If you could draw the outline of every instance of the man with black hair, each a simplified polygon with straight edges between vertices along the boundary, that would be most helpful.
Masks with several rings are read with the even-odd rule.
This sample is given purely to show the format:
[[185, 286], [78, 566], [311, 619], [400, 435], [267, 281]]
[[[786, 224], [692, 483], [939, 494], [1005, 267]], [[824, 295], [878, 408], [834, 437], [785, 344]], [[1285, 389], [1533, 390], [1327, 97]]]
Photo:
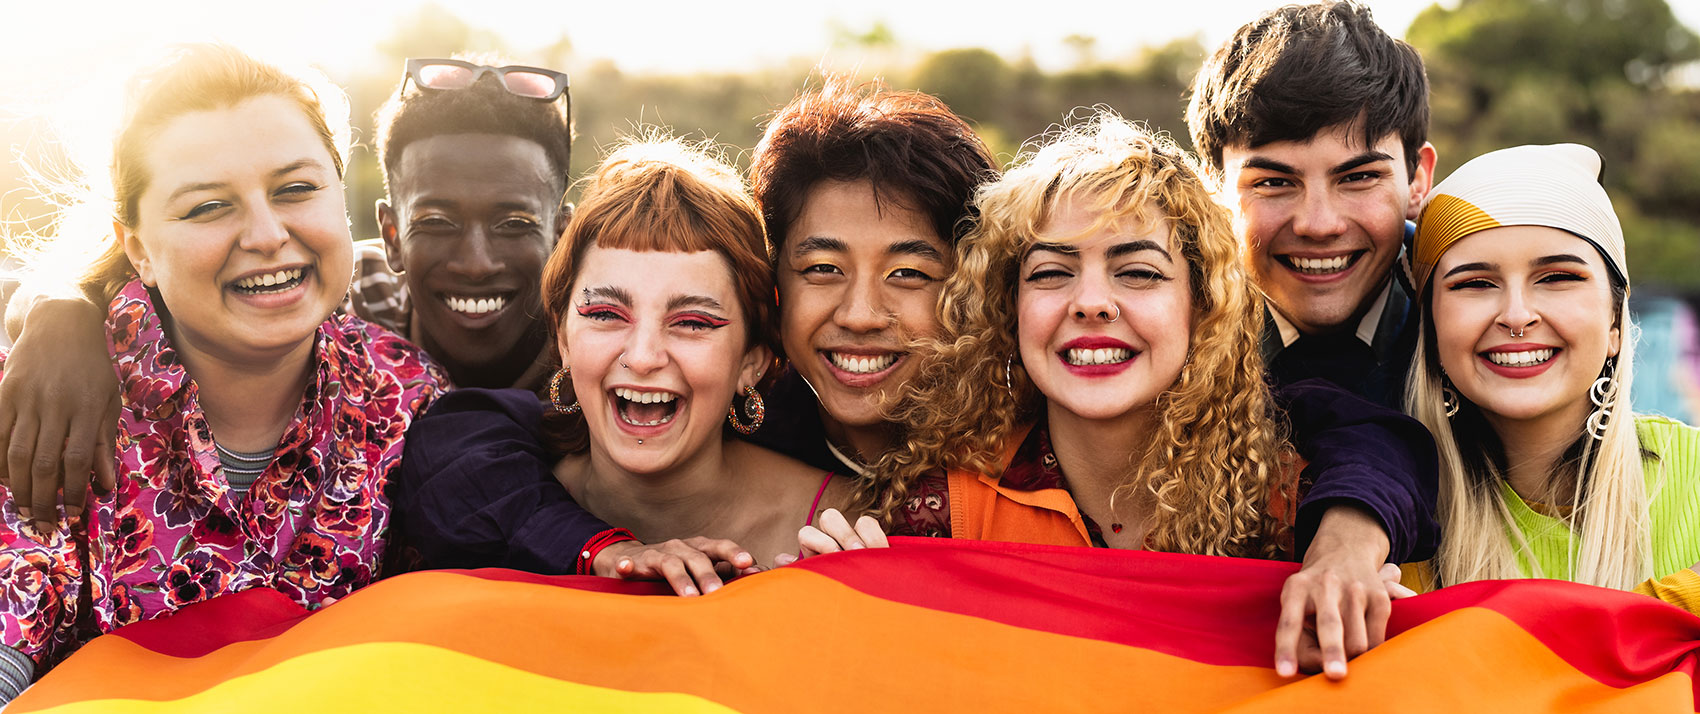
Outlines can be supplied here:
[[[381, 239], [357, 244], [358, 274], [348, 307], [363, 318], [391, 328], [427, 350], [447, 370], [457, 386], [541, 388], [551, 372], [553, 350], [542, 315], [539, 287], [542, 269], [567, 221], [565, 201], [572, 135], [564, 101], [517, 94], [506, 77], [483, 71], [465, 87], [436, 89], [420, 85], [410, 74], [378, 112], [377, 144], [388, 196], [376, 203]], [[459, 67], [461, 60], [440, 66], [470, 73], [499, 63]]]
[[1428, 85], [1422, 60], [1413, 47], [1389, 36], [1372, 20], [1369, 9], [1349, 1], [1279, 8], [1246, 25], [1208, 59], [1195, 80], [1187, 118], [1195, 148], [1221, 183], [1244, 241], [1248, 270], [1270, 299], [1270, 322], [1265, 334], [1265, 356], [1278, 383], [1321, 377], [1392, 408], [1398, 408], [1418, 323], [1408, 287], [1394, 274], [1405, 236], [1432, 181], [1437, 154], [1427, 141]]
[[[1372, 400], [1397, 409], [1415, 341], [1418, 318], [1409, 287], [1394, 276], [1400, 250], [1432, 181], [1436, 153], [1426, 139], [1429, 114], [1427, 76], [1417, 51], [1377, 27], [1368, 8], [1347, 0], [1278, 8], [1243, 26], [1207, 60], [1194, 81], [1187, 119], [1194, 143], [1234, 212], [1249, 273], [1270, 298], [1264, 345], [1272, 377], [1281, 385], [1309, 378], [1327, 379]], [[1389, 611], [1389, 585], [1379, 579], [1376, 568], [1392, 554], [1401, 562], [1429, 558], [1439, 537], [1433, 519], [1435, 475], [1428, 473], [1425, 502], [1390, 481], [1378, 496], [1403, 507], [1381, 510], [1417, 515], [1405, 530], [1419, 535], [1394, 549], [1387, 534], [1396, 531], [1370, 511], [1348, 504], [1329, 510], [1301, 570], [1282, 589], [1283, 612], [1276, 636], [1276, 669], [1284, 676], [1320, 669], [1336, 679], [1346, 675], [1346, 660], [1382, 642]]]

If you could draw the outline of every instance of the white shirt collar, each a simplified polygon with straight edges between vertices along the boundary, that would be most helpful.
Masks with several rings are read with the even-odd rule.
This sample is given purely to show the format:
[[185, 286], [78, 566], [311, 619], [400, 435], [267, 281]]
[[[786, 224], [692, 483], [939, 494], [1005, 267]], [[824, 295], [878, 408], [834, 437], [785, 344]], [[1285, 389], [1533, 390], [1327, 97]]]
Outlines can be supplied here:
[[[1360, 321], [1354, 335], [1367, 345], [1373, 347], [1373, 342], [1380, 320], [1391, 294], [1392, 281], [1389, 280], [1377, 298], [1373, 300], [1372, 305]], [[1270, 311], [1282, 340], [1283, 347], [1291, 346], [1302, 334], [1279, 310], [1272, 305]]]

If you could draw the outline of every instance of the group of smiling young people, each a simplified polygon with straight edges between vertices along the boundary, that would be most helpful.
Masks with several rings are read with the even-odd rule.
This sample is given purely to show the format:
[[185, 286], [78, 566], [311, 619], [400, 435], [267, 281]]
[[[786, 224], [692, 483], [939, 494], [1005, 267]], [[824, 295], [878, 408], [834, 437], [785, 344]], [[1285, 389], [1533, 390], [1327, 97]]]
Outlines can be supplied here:
[[1483, 578], [1552, 577], [1648, 593], [1695, 611], [1700, 590], [1700, 432], [1672, 421], [1628, 414], [1633, 344], [1623, 232], [1599, 183], [1600, 157], [1583, 146], [1516, 147], [1471, 160], [1436, 186], [1422, 60], [1353, 3], [1330, 2], [1276, 9], [1242, 28], [1199, 71], [1187, 118], [1198, 157], [1103, 107], [1070, 117], [1002, 171], [969, 124], [931, 96], [826, 78], [772, 115], [745, 182], [712, 146], [658, 137], [628, 141], [607, 154], [568, 207], [566, 75], [539, 68], [416, 59], [379, 116], [378, 146], [389, 196], [378, 204], [380, 243], [354, 244], [341, 197], [348, 115], [335, 88], [220, 46], [190, 46], [136, 81], [112, 160], [111, 233], [86, 271], [35, 279], [77, 283], [76, 294], [32, 287], [9, 308], [18, 339], [0, 382], [7, 507], [0, 508], [0, 697], [10, 697], [88, 638], [231, 591], [268, 586], [315, 608], [395, 571], [486, 566], [667, 581], [682, 596], [815, 554], [889, 545], [888, 534], [971, 538], [1302, 561], [1282, 592], [1275, 668], [1344, 676], [1347, 660], [1382, 641], [1392, 597]]

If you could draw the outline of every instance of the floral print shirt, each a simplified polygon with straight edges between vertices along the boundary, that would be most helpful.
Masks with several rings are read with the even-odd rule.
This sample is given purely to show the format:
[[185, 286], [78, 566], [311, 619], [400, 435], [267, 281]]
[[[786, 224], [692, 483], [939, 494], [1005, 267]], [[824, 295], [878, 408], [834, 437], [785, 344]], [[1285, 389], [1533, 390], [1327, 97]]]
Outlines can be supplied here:
[[131, 281], [109, 305], [108, 344], [121, 386], [121, 413], [116, 451], [118, 487], [110, 496], [92, 497], [80, 524], [44, 534], [21, 520], [7, 490], [0, 485], [0, 587], [0, 642], [32, 657], [43, 671], [90, 638], [221, 594], [267, 586], [310, 608], [327, 604], [376, 579], [390, 510], [383, 488], [399, 464], [405, 430], [447, 385], [447, 378], [421, 350], [394, 334], [351, 317], [335, 315], [320, 325], [303, 400], [276, 449], [276, 458], [245, 495], [233, 491], [224, 475], [196, 385], [171, 345], [152, 297], [139, 281]]

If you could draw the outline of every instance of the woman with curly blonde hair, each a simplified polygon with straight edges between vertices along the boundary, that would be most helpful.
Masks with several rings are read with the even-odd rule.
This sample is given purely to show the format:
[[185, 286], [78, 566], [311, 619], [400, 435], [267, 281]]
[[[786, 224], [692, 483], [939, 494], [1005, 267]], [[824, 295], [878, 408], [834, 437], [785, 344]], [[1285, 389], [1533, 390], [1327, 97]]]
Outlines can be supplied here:
[[[889, 407], [892, 420], [905, 426], [903, 447], [884, 456], [861, 488], [876, 491], [875, 509], [895, 533], [1281, 559], [1304, 555], [1305, 567], [1286, 583], [1277, 642], [1277, 669], [1285, 674], [1325, 667], [1331, 677], [1344, 676], [1346, 659], [1381, 641], [1396, 569], [1386, 565], [1388, 534], [1429, 515], [1434, 467], [1431, 442], [1417, 422], [1319, 381], [1284, 387], [1278, 403], [1266, 386], [1261, 352], [1262, 300], [1244, 272], [1226, 209], [1215, 204], [1191, 158], [1173, 144], [1103, 109], [1057, 132], [975, 196], [979, 219], [958, 245], [957, 268], [941, 290], [939, 337], [914, 349], [932, 354]], [[1308, 613], [1316, 613], [1316, 639], [1301, 642]], [[928, 513], [949, 513], [942, 533]], [[1284, 438], [1290, 424], [1298, 449]]]
[[[1274, 404], [1263, 383], [1260, 299], [1242, 270], [1227, 213], [1212, 200], [1190, 159], [1171, 143], [1111, 114], [1102, 113], [1063, 131], [977, 195], [980, 223], [963, 239], [957, 271], [947, 282], [939, 305], [946, 331], [936, 352], [894, 411], [910, 429], [908, 445], [883, 463], [897, 482], [912, 482], [937, 465], [949, 469], [953, 536], [1116, 546], [1205, 554], [1274, 558], [1290, 554], [1297, 456], [1283, 438]], [[1033, 510], [999, 494], [1008, 489], [1036, 492], [1046, 486], [1066, 488], [1077, 508]]]

